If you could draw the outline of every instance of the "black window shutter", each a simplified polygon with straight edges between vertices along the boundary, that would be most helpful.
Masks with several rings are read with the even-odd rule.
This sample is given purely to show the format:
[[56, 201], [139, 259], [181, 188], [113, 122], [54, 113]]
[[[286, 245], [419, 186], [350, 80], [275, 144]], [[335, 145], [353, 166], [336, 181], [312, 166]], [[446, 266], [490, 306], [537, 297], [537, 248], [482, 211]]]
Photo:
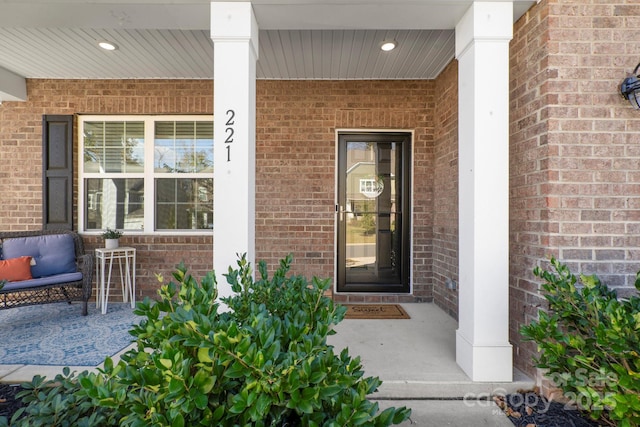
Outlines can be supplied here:
[[73, 229], [73, 211], [72, 207], [73, 195], [73, 115], [43, 115], [43, 229]]

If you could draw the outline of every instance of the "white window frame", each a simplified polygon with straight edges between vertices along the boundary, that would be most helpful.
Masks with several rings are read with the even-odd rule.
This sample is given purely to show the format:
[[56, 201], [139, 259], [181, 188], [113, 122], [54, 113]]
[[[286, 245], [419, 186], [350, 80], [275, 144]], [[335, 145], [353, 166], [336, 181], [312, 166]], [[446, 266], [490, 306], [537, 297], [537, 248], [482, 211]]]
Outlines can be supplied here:
[[361, 178], [359, 184], [360, 188], [359, 192], [363, 194], [373, 192], [374, 188], [374, 187], [377, 183], [375, 179], [371, 178]]
[[[213, 121], [213, 115], [78, 115], [78, 146], [77, 167], [78, 173], [77, 177], [78, 183], [77, 229], [83, 233], [100, 235], [102, 230], [85, 230], [85, 206], [90, 201], [85, 200], [85, 188], [84, 183], [86, 178], [108, 178], [113, 174], [97, 173], [84, 173], [84, 123], [96, 121], [111, 122], [121, 122], [144, 121], [145, 144], [144, 151], [144, 173], [117, 173], [117, 178], [143, 178], [145, 191], [144, 204], [144, 230], [124, 230], [126, 234], [145, 235], [213, 235], [213, 229], [205, 229], [155, 230], [155, 179], [158, 175], [154, 171], [154, 151], [155, 123], [161, 121]], [[213, 171], [209, 174], [197, 173], [161, 174], [166, 177], [172, 176], [178, 178], [201, 178], [205, 177], [213, 179]], [[213, 200], [209, 201], [213, 204]]]

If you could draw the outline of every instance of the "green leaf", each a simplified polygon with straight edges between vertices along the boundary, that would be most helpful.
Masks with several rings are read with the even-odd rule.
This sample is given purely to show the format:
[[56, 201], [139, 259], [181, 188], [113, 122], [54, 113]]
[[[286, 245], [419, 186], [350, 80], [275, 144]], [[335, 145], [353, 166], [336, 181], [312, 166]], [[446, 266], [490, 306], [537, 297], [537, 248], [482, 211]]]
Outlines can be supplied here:
[[180, 392], [184, 390], [184, 382], [181, 380], [176, 378], [172, 378], [169, 383], [169, 392], [174, 394]]
[[212, 363], [213, 361], [209, 354], [210, 352], [210, 348], [208, 347], [200, 347], [198, 350], [197, 357], [199, 362], [204, 363]]
[[247, 408], [247, 404], [246, 400], [241, 397], [240, 395], [236, 395], [233, 399], [233, 405], [229, 408], [229, 412], [233, 414], [239, 414], [243, 413], [246, 409]]
[[225, 413], [225, 408], [224, 406], [220, 406], [216, 408], [216, 409], [213, 413], [212, 417], [212, 421], [217, 421], [221, 420]]
[[351, 418], [350, 426], [351, 425], [356, 426], [360, 425], [364, 425], [370, 422], [371, 417], [368, 413], [364, 412], [355, 412]]
[[300, 411], [304, 413], [311, 414], [313, 411], [313, 407], [310, 400], [299, 400], [297, 403], [296, 408]]
[[224, 376], [227, 378], [240, 378], [244, 377], [246, 373], [246, 369], [239, 361], [235, 361], [231, 366], [230, 368], [225, 371]]
[[207, 407], [208, 403], [208, 398], [207, 394], [198, 394], [194, 399], [194, 403], [196, 407], [197, 408], [201, 410], [202, 410]]
[[200, 392], [205, 394], [210, 393], [216, 382], [216, 376], [212, 375], [212, 374], [202, 370], [199, 370], [194, 377], [194, 386], [196, 386]]
[[258, 395], [255, 406], [257, 415], [261, 418], [264, 418], [268, 412], [270, 407], [272, 403], [271, 399], [269, 395], [265, 393], [262, 393]]
[[314, 372], [313, 372], [309, 378], [309, 382], [312, 384], [317, 384], [323, 381], [327, 376], [326, 372], [318, 371]]
[[184, 418], [182, 414], [177, 414], [173, 421], [171, 425], [173, 427], [183, 427], [185, 426], [185, 422]]

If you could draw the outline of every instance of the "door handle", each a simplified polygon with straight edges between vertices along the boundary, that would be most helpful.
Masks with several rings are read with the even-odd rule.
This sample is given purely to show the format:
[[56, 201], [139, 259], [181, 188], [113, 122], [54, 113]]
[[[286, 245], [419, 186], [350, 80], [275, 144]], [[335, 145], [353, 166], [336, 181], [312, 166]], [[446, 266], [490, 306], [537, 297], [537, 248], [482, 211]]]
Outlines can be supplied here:
[[336, 211], [339, 215], [339, 221], [342, 222], [344, 221], [344, 215], [346, 211], [344, 209], [341, 205], [336, 205]]

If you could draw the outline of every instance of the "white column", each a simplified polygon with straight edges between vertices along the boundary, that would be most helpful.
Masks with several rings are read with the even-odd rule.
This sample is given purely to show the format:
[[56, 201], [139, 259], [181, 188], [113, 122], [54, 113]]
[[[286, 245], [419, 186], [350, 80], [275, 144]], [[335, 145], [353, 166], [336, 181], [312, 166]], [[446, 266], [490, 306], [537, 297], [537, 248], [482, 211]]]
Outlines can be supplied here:
[[222, 275], [228, 271], [229, 266], [237, 267], [238, 254], [246, 253], [249, 261], [254, 265], [255, 257], [255, 132], [256, 110], [256, 63], [258, 55], [258, 27], [250, 2], [211, 2], [211, 37], [214, 43], [214, 245], [213, 262], [221, 296], [231, 295], [231, 289]]
[[456, 27], [456, 56], [458, 60], [459, 113], [459, 326], [456, 336], [456, 361], [473, 381], [512, 381], [512, 347], [509, 342], [509, 243], [508, 239], [509, 179], [508, 169], [509, 165], [508, 147], [509, 139], [509, 45], [513, 29], [512, 2], [478, 2], [473, 3]]
[[23, 77], [9, 71], [3, 68], [0, 68], [0, 105], [2, 101], [26, 101], [27, 99], [26, 79]]

